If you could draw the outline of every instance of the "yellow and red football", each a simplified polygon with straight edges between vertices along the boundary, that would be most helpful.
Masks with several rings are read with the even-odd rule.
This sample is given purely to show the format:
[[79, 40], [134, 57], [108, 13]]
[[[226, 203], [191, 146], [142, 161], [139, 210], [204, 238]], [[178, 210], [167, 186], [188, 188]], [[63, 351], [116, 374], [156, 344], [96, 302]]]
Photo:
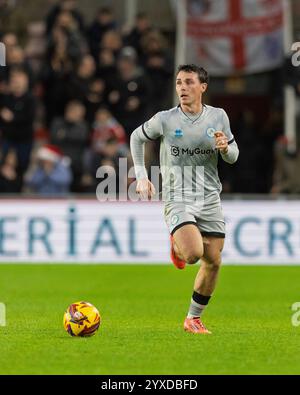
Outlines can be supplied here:
[[67, 309], [64, 315], [63, 324], [66, 331], [72, 336], [88, 337], [94, 335], [98, 329], [100, 325], [101, 320], [99, 312], [96, 307], [91, 304], [87, 302], [82, 301], [80, 302], [72, 303]]

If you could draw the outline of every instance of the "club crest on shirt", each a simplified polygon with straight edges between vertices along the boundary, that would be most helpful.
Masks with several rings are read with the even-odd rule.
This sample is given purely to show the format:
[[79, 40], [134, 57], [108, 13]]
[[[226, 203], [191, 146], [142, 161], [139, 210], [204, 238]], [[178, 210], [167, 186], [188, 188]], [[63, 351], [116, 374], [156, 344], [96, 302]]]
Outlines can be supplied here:
[[215, 137], [214, 136], [215, 131], [216, 132], [215, 128], [211, 127], [207, 129], [206, 132], [207, 136], [211, 138]]
[[180, 129], [176, 129], [174, 133], [175, 137], [182, 137], [183, 135], [183, 131]]

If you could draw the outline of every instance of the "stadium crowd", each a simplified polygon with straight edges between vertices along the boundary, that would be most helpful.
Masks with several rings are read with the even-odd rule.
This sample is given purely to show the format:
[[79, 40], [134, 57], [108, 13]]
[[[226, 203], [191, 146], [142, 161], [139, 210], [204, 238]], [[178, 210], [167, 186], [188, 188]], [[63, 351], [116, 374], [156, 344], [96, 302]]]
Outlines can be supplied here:
[[[94, 193], [97, 185], [96, 170], [100, 165], [109, 165], [117, 169], [119, 157], [130, 157], [128, 144], [130, 133], [154, 113], [172, 106], [172, 89], [174, 69], [173, 49], [163, 33], [153, 26], [146, 13], [137, 14], [134, 28], [127, 31], [117, 23], [113, 9], [102, 6], [97, 12], [93, 23], [87, 25], [74, 0], [61, 0], [51, 9], [44, 22], [31, 27], [25, 44], [21, 44], [19, 36], [11, 31], [0, 31], [0, 39], [6, 47], [6, 67], [0, 67], [0, 122], [1, 142], [0, 193], [30, 192], [39, 194]], [[257, 144], [255, 114], [244, 113], [233, 128], [242, 153], [237, 168], [229, 173], [225, 169], [221, 171], [226, 192], [289, 192], [300, 192], [299, 183], [295, 177], [295, 157], [290, 166], [282, 159], [285, 155], [284, 140], [276, 138], [281, 135], [282, 119], [274, 112], [265, 128], [262, 145]], [[157, 145], [153, 143], [147, 146], [146, 161], [148, 166], [158, 163]], [[296, 179], [287, 183], [287, 173]], [[267, 178], [270, 182], [260, 185]], [[258, 162], [258, 155], [264, 160]]]

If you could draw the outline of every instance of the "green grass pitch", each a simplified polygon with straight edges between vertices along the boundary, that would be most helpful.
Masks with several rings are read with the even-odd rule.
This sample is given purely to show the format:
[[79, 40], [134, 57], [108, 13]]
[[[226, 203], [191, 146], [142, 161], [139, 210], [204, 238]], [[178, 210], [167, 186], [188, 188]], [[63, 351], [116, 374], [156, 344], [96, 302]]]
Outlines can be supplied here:
[[[182, 325], [189, 303], [197, 267], [189, 267], [183, 271], [179, 271], [171, 266], [139, 265], [0, 265], [0, 302], [6, 303], [7, 315], [7, 326], [0, 328], [0, 374], [300, 374], [300, 328], [291, 325], [292, 303], [300, 301], [299, 283], [300, 267], [223, 266], [217, 289], [202, 319], [214, 334], [210, 336], [193, 335], [183, 332]], [[64, 311], [69, 304], [80, 300], [86, 300], [96, 305], [102, 317], [102, 323], [94, 338], [72, 338], [64, 330], [62, 324]]]

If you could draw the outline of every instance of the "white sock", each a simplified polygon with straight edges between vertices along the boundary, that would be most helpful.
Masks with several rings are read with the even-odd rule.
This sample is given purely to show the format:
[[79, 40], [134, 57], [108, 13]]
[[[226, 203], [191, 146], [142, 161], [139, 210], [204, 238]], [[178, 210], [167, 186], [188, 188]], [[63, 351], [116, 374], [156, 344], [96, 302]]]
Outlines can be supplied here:
[[202, 313], [206, 307], [208, 305], [203, 305], [196, 302], [195, 302], [192, 297], [191, 302], [187, 317], [189, 318], [200, 317]]

